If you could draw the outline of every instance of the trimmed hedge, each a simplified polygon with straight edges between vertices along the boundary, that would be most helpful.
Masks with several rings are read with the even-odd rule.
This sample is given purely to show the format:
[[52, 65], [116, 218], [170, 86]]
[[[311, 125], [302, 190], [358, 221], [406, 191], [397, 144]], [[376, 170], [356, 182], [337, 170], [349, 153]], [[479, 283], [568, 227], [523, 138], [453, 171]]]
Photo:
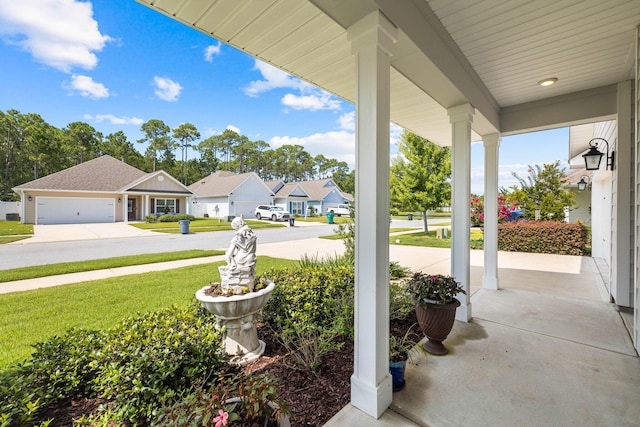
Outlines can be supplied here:
[[588, 255], [589, 233], [587, 227], [581, 223], [569, 223], [558, 221], [522, 221], [502, 223], [498, 225], [498, 250], [519, 252], [556, 254], [567, 255]]

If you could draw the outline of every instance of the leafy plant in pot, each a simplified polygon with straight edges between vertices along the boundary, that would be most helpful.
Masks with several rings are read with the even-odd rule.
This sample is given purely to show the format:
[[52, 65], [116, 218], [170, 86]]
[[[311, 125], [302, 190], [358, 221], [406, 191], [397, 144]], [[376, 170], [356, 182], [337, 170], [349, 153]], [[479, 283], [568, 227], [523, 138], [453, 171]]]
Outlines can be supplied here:
[[460, 301], [455, 298], [458, 293], [467, 294], [456, 280], [452, 276], [438, 274], [432, 275], [416, 272], [409, 280], [407, 284], [407, 290], [416, 304], [416, 315], [420, 328], [428, 339], [422, 347], [431, 354], [440, 355], [447, 354], [449, 350], [441, 343], [447, 338], [454, 324], [456, 308], [460, 306]]
[[392, 376], [393, 391], [399, 391], [405, 388], [405, 375], [406, 365], [411, 356], [410, 351], [418, 342], [414, 339], [415, 333], [412, 331], [414, 324], [401, 336], [390, 334], [389, 347], [389, 360], [390, 372]]

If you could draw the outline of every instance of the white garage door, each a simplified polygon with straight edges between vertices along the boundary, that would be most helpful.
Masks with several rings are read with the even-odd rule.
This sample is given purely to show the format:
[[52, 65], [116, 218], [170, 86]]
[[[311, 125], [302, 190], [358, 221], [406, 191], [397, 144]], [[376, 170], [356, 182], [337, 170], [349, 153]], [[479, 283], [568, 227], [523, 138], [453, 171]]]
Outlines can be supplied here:
[[36, 224], [66, 224], [115, 222], [115, 200], [108, 198], [75, 198], [53, 197], [37, 197]]
[[255, 209], [259, 203], [257, 202], [240, 202], [236, 201], [234, 206], [230, 215], [237, 216], [237, 217], [241, 216], [246, 219], [255, 219], [255, 213], [254, 215]]

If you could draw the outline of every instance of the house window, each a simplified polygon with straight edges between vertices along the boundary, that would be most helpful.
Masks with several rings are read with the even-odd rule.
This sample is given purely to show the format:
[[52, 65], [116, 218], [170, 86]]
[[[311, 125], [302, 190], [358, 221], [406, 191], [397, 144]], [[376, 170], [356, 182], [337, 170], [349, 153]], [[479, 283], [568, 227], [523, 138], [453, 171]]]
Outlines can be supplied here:
[[161, 199], [155, 198], [155, 212], [158, 214], [174, 214], [176, 213], [175, 209], [176, 203], [175, 199]]
[[291, 202], [291, 212], [292, 214], [296, 214], [303, 215], [304, 213], [304, 202], [300, 201], [293, 201], [295, 202]]

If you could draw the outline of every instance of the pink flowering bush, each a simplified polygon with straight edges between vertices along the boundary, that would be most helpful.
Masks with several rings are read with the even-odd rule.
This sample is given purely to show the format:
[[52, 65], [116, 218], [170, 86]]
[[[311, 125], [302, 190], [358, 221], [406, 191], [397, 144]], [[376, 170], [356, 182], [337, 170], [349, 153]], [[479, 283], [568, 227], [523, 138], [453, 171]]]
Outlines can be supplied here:
[[221, 375], [208, 392], [201, 390], [189, 395], [169, 408], [166, 408], [154, 424], [158, 427], [176, 426], [221, 427], [227, 426], [240, 427], [264, 426], [271, 427], [278, 426], [281, 421], [288, 417], [288, 409], [285, 403], [277, 400], [276, 385], [275, 379], [266, 374], [253, 375], [247, 374]]
[[[483, 226], [484, 222], [484, 197], [482, 196], [471, 195], [470, 208], [470, 216], [472, 225], [477, 226]], [[502, 194], [498, 194], [498, 221], [499, 223], [504, 221], [510, 217], [512, 211], [517, 208], [518, 201], [509, 201], [506, 196]]]

